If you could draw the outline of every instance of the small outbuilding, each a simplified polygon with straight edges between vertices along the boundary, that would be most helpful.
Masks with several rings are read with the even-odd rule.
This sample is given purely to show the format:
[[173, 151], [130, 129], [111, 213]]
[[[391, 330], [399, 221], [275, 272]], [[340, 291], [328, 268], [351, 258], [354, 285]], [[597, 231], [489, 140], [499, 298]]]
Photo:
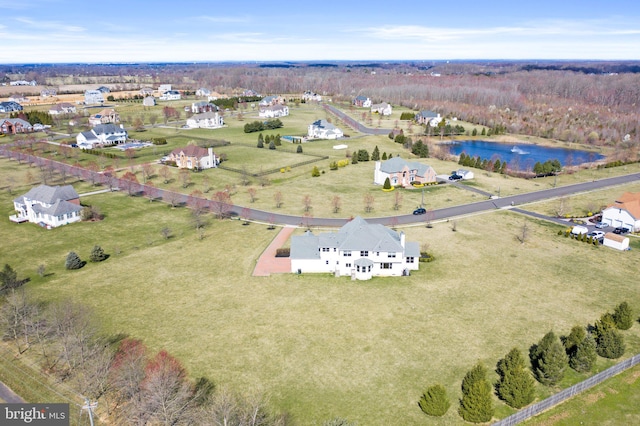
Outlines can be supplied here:
[[603, 241], [604, 246], [619, 250], [627, 250], [629, 247], [629, 238], [621, 235], [610, 232], [605, 234]]

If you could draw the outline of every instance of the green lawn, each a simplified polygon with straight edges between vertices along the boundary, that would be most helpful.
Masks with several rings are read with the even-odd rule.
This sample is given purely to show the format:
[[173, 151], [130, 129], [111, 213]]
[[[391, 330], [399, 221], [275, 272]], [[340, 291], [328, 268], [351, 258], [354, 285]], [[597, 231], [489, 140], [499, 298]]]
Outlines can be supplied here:
[[640, 424], [640, 414], [637, 409], [640, 405], [640, 392], [638, 392], [638, 379], [640, 375], [640, 366], [636, 366], [624, 372], [546, 412], [524, 423], [526, 425], [537, 426], [590, 425], [600, 425], [604, 426]]
[[[421, 227], [406, 228], [407, 238], [425, 244], [437, 259], [409, 277], [356, 282], [327, 275], [250, 277], [255, 261], [275, 234], [263, 225], [211, 220], [201, 241], [190, 225], [189, 211], [115, 193], [93, 195], [82, 200], [100, 207], [107, 217], [103, 222], [83, 223], [52, 230], [0, 221], [0, 232], [7, 237], [0, 249], [0, 262], [9, 262], [21, 275], [33, 277], [28, 286], [40, 297], [47, 299], [73, 298], [93, 307], [107, 333], [125, 333], [141, 338], [154, 349], [165, 348], [185, 362], [192, 376], [206, 375], [221, 385], [268, 391], [274, 408], [288, 412], [299, 424], [310, 425], [338, 416], [369, 425], [403, 423], [463, 424], [456, 411], [460, 382], [469, 367], [481, 360], [491, 371], [498, 359], [515, 346], [525, 352], [551, 328], [563, 335], [575, 324], [587, 325], [625, 299], [640, 307], [640, 295], [633, 276], [619, 265], [638, 262], [637, 251], [623, 253], [585, 245], [556, 235], [557, 226], [536, 222], [506, 211], [457, 220], [455, 233], [450, 222], [436, 223], [432, 229]], [[441, 382], [447, 389], [454, 405], [443, 419], [427, 419], [416, 406], [424, 387]], [[106, 261], [71, 272], [63, 269], [65, 255], [73, 249], [86, 259], [94, 244], [100, 244], [111, 257]], [[625, 333], [630, 354], [640, 350], [640, 325]], [[522, 246], [515, 238], [525, 221], [530, 229], [530, 240]], [[8, 217], [12, 197], [3, 191], [0, 201]], [[41, 278], [34, 273], [39, 263], [46, 264], [48, 276]], [[164, 241], [159, 230], [168, 225], [175, 236]], [[571, 374], [562, 385], [578, 382], [586, 376]], [[513, 411], [496, 401], [500, 417]], [[537, 388], [540, 399], [550, 394], [549, 389]], [[599, 360], [599, 370], [611, 364]]]

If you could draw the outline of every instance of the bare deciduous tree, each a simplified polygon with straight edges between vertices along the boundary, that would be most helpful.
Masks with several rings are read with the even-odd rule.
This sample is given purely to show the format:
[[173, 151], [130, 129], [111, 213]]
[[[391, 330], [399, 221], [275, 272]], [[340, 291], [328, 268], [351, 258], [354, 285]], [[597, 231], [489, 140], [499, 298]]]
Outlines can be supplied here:
[[339, 196], [335, 195], [332, 199], [331, 204], [333, 211], [333, 212], [337, 214], [340, 210], [341, 206], [341, 199]]
[[256, 198], [257, 191], [255, 188], [251, 187], [247, 189], [247, 192], [250, 198], [250, 202], [252, 203], [255, 202]]
[[364, 198], [365, 212], [370, 213], [373, 209], [373, 208], [375, 200], [372, 194], [368, 193], [364, 195]]
[[274, 199], [276, 208], [280, 208], [282, 206], [283, 200], [283, 196], [281, 192], [280, 191], [276, 191], [276, 193], [274, 193]]
[[303, 202], [304, 212], [307, 213], [311, 210], [312, 206], [312, 201], [310, 195], [305, 195], [303, 198]]

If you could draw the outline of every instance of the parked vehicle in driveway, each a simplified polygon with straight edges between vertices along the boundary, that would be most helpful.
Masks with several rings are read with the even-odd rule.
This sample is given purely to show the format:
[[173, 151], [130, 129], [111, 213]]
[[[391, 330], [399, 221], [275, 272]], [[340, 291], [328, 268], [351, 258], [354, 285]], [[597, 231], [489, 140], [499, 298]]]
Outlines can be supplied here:
[[593, 238], [597, 239], [598, 241], [602, 243], [605, 233], [602, 231], [594, 231], [589, 233], [588, 232], [587, 236]]
[[625, 227], [618, 227], [614, 229], [613, 233], [623, 235], [621, 234], [626, 234], [630, 232], [630, 229]]
[[587, 234], [589, 231], [587, 227], [581, 225], [577, 225], [573, 227], [570, 234], [577, 235]]
[[421, 207], [418, 208], [417, 208], [413, 211], [413, 215], [421, 215], [426, 213], [426, 209]]
[[455, 174], [451, 174], [453, 175], [449, 176], [449, 180], [456, 181], [454, 180], [459, 180], [463, 178], [461, 175]]
[[595, 227], [599, 229], [603, 229], [609, 227], [609, 224], [600, 221], [595, 224]]

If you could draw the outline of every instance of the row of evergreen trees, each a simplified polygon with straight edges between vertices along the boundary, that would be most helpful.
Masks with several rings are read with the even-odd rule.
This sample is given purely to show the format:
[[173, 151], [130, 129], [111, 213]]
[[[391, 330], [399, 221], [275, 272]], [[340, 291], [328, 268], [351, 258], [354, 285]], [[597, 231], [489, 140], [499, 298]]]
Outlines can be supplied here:
[[263, 148], [266, 144], [271, 149], [275, 149], [275, 147], [280, 146], [281, 146], [281, 138], [280, 134], [274, 135], [268, 135], [264, 136], [261, 132], [258, 137], [257, 148]]
[[36, 124], [49, 125], [53, 125], [54, 123], [52, 116], [48, 112], [42, 111], [21, 111], [19, 112], [15, 112], [10, 114], [10, 118], [19, 118], [23, 119], [27, 121], [32, 125]]
[[500, 161], [499, 157], [495, 161], [491, 160], [483, 159], [479, 156], [473, 157], [463, 152], [460, 155], [458, 163], [459, 164], [466, 167], [471, 167], [503, 174], [506, 172], [507, 166], [507, 161]]
[[244, 127], [244, 133], [249, 133], [275, 129], [283, 127], [283, 122], [279, 119], [275, 119], [269, 120], [263, 122], [259, 121], [255, 121], [250, 123], [246, 123]]
[[[593, 371], [598, 355], [610, 359], [616, 359], [624, 354], [625, 346], [623, 337], [618, 330], [626, 330], [632, 327], [636, 317], [628, 302], [621, 302], [612, 313], [606, 312], [594, 324], [587, 327], [576, 325], [567, 336], [559, 337], [551, 330], [537, 343], [531, 346], [529, 352], [531, 371], [527, 367], [525, 359], [520, 350], [515, 348], [498, 361], [495, 370], [499, 378], [494, 384], [495, 394], [509, 406], [518, 409], [532, 403], [535, 398], [535, 380], [546, 386], [555, 386], [562, 380], [568, 366], [581, 374]], [[492, 398], [492, 386], [487, 376], [487, 369], [481, 364], [477, 364], [463, 377], [458, 413], [464, 420], [475, 423], [489, 422], [495, 413]], [[432, 416], [443, 416], [448, 410], [451, 404], [444, 387], [439, 384], [428, 387], [417, 404], [423, 412]]]

